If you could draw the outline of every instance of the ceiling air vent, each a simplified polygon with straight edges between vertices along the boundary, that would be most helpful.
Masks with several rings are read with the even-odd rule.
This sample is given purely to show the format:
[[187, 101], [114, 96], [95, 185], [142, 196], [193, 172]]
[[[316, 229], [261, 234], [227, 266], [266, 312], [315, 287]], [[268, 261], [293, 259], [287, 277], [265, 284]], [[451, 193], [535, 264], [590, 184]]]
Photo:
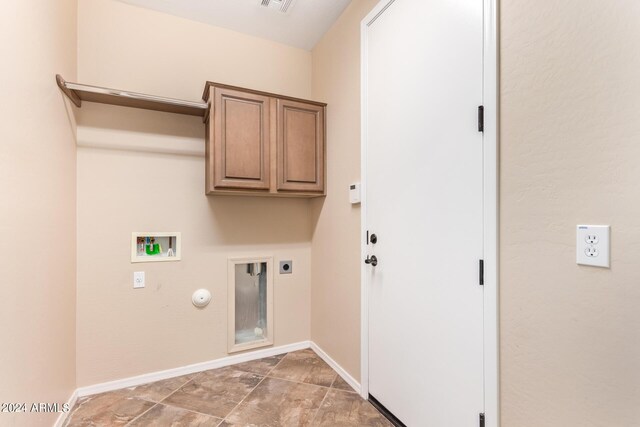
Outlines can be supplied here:
[[289, 9], [291, 5], [293, 2], [293, 0], [282, 0], [281, 3], [280, 10], [282, 13], [286, 13]]
[[293, 0], [261, 0], [261, 6], [268, 7], [275, 9], [277, 9], [282, 13], [287, 13], [287, 12], [290, 8], [293, 2]]

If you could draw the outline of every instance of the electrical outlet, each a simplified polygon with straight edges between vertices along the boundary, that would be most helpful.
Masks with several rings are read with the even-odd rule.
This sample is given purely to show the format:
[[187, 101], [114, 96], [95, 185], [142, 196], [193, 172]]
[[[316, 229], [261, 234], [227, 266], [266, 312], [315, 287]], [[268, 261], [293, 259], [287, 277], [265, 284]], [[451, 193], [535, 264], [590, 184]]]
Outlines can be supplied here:
[[598, 243], [599, 241], [597, 234], [589, 233], [585, 235], [585, 242], [588, 244], [593, 245]]
[[144, 288], [145, 286], [145, 273], [146, 272], [143, 271], [139, 272], [134, 272], [133, 285], [134, 289], [140, 288]]
[[584, 251], [586, 256], [592, 258], [596, 257], [600, 254], [599, 253], [598, 249], [593, 246], [588, 246]]
[[601, 267], [610, 267], [610, 226], [606, 225], [578, 225], [576, 232], [577, 239], [576, 252], [576, 258], [577, 264]]

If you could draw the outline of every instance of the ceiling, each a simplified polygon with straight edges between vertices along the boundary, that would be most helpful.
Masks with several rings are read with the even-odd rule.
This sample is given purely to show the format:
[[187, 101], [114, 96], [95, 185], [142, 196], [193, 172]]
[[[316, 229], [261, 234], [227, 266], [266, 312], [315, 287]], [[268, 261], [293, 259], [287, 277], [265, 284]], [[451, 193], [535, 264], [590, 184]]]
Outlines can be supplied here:
[[292, 0], [286, 14], [280, 11], [281, 4], [288, 0], [269, 0], [269, 6], [261, 6], [262, 0], [119, 0], [126, 3], [221, 27], [271, 40], [310, 51], [342, 13], [351, 0]]

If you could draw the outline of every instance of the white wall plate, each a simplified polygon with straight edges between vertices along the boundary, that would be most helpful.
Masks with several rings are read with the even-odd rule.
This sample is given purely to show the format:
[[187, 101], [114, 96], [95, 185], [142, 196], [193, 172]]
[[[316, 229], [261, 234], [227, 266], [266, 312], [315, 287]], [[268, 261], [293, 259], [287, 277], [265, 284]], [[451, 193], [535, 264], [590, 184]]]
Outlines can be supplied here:
[[576, 264], [600, 267], [610, 267], [610, 225], [577, 225], [576, 234]]

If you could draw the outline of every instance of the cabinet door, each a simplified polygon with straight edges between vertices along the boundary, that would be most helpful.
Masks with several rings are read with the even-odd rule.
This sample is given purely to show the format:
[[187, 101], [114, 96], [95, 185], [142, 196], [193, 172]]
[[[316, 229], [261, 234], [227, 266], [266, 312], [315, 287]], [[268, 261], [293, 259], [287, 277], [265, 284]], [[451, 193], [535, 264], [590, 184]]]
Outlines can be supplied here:
[[207, 167], [208, 192], [218, 189], [240, 189], [269, 190], [270, 183], [270, 97], [223, 88], [215, 88], [213, 92], [213, 125], [208, 132], [207, 151]]
[[277, 140], [277, 187], [278, 191], [324, 192], [325, 135], [324, 114], [324, 107], [318, 105], [279, 99], [277, 103], [278, 114], [277, 121], [278, 125]]

